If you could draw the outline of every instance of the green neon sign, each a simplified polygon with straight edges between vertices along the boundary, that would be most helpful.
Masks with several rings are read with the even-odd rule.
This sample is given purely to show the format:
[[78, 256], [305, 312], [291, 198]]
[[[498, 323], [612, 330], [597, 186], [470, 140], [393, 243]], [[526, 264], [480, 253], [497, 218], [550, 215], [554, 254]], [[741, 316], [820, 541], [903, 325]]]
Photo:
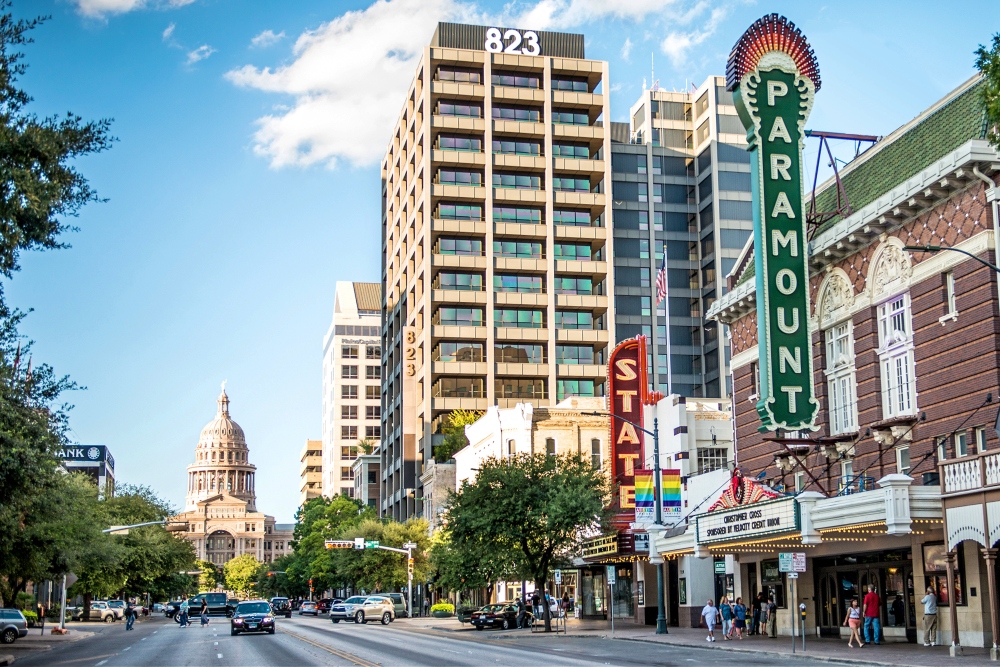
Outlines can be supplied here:
[[803, 200], [802, 152], [804, 143], [804, 127], [820, 82], [815, 58], [804, 37], [786, 18], [772, 14], [757, 21], [734, 47], [727, 68], [727, 82], [750, 143], [756, 276], [760, 383], [760, 398], [756, 406], [762, 421], [761, 430], [815, 430], [819, 403], [814, 394], [811, 339], [808, 327], [809, 311], [808, 251]]

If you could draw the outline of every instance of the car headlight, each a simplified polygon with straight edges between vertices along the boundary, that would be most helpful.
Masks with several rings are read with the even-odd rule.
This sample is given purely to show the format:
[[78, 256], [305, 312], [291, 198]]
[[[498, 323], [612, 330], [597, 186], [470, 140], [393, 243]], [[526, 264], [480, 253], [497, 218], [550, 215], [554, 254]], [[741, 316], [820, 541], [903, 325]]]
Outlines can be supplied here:
[[264, 618], [262, 621], [263, 624], [268, 624], [273, 622], [273, 619], [269, 618]]
[[243, 623], [243, 619], [241, 618], [235, 618], [234, 620], [233, 618], [233, 623], [237, 624], [241, 624]]

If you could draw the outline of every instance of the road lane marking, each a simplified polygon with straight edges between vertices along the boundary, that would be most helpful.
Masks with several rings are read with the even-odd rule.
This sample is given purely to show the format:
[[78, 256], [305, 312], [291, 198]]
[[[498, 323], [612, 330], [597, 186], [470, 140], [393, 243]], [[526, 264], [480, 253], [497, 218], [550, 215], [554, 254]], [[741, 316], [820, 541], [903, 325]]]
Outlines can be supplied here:
[[342, 658], [362, 667], [381, 667], [380, 663], [371, 662], [354, 654], [339, 650], [309, 639], [297, 633], [282, 629], [282, 633], [290, 636]]
[[218, 653], [217, 656], [218, 659], [222, 659], [223, 655], [224, 654]]
[[219, 645], [219, 642], [214, 642], [214, 645], [217, 646]]
[[106, 659], [99, 662], [96, 667], [99, 667], [107, 662], [107, 660]]
[[132, 647], [133, 646], [129, 646], [125, 648], [124, 647], [123, 652], [126, 651], [130, 650]]

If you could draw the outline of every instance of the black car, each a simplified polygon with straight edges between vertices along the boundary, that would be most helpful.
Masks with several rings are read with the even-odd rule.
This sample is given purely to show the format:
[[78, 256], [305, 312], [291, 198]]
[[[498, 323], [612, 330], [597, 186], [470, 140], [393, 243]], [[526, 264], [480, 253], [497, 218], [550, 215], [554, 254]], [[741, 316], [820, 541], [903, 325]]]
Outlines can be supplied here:
[[171, 601], [165, 604], [163, 608], [164, 614], [167, 618], [174, 618], [179, 611], [181, 603], [180, 599], [179, 600]]
[[287, 597], [275, 597], [270, 599], [270, 604], [273, 611], [274, 615], [282, 615], [290, 619], [292, 615], [292, 605]]
[[262, 600], [240, 602], [237, 606], [231, 620], [231, 636], [246, 632], [265, 632], [269, 634], [275, 634], [275, 618], [269, 602]]
[[229, 598], [227, 601], [227, 617], [232, 617], [235, 611], [235, 608], [239, 605], [240, 600], [233, 598]]
[[516, 605], [507, 603], [498, 603], [484, 606], [479, 610], [472, 613], [470, 621], [477, 631], [489, 627], [493, 627], [502, 629], [517, 628], [517, 609]]
[[333, 604], [343, 602], [339, 599], [325, 598], [319, 600], [317, 604], [317, 608], [320, 613], [325, 613], [329, 612]]
[[230, 611], [228, 605], [228, 596], [224, 593], [201, 593], [189, 599], [189, 615], [196, 615], [200, 613], [203, 598], [207, 603], [207, 611], [208, 615], [221, 615], [230, 616]]

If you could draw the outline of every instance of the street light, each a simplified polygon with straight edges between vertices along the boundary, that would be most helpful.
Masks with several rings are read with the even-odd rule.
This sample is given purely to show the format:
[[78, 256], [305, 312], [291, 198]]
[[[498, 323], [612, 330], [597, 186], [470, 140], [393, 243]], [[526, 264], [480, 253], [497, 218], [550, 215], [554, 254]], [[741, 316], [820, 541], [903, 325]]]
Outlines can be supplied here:
[[[654, 483], [655, 525], [662, 529], [662, 482], [660, 470], [659, 442], [658, 433], [658, 418], [654, 416], [654, 423], [652, 432], [616, 414], [609, 412], [609, 416], [620, 420], [653, 437], [654, 445]], [[665, 612], [665, 603], [663, 595], [664, 583], [664, 562], [657, 552], [658, 563], [650, 562], [656, 565], [657, 577], [657, 609], [656, 634], [668, 634]], [[594, 412], [585, 412], [581, 414], [589, 416], [604, 416], [604, 413]], [[651, 555], [653, 547], [653, 539], [651, 536], [650, 543]]]
[[942, 251], [954, 251], [965, 255], [977, 261], [1000, 274], [1000, 268], [965, 250], [953, 247], [946, 247], [934, 245], [906, 245], [903, 250], [932, 253]]

